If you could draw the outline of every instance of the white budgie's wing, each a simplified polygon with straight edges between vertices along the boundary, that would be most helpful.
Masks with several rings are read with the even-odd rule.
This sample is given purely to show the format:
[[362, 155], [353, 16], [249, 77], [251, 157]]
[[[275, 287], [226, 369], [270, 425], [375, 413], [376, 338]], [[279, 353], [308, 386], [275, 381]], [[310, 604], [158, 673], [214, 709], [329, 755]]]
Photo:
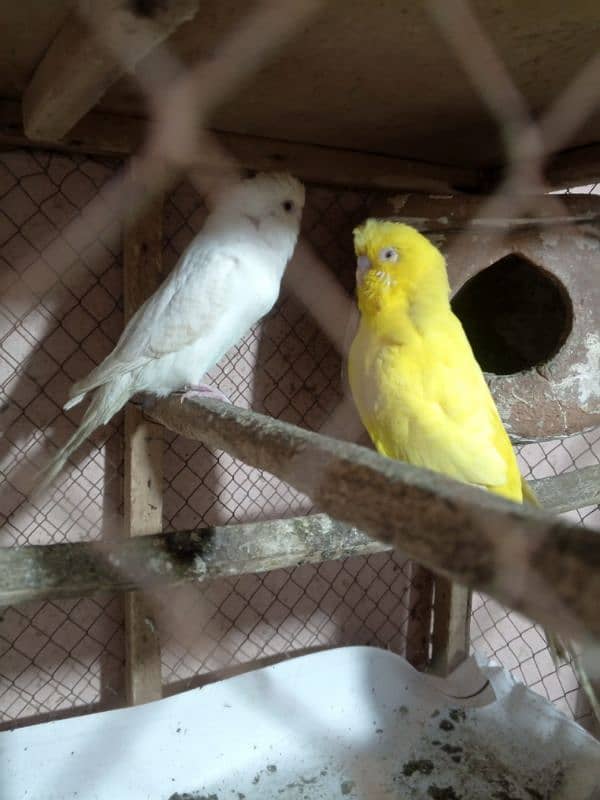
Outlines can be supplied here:
[[248, 299], [249, 287], [242, 281], [240, 260], [235, 256], [215, 249], [196, 248], [192, 246], [163, 284], [140, 308], [128, 323], [117, 345], [110, 355], [83, 380], [74, 385], [70, 396], [75, 397], [108, 382], [117, 376], [137, 369], [152, 360], [179, 350], [192, 343], [217, 324], [224, 314]]
[[253, 304], [253, 288], [244, 278], [245, 271], [236, 256], [219, 254], [208, 254], [201, 271], [197, 269], [182, 277], [168, 302], [160, 312], [160, 324], [154, 327], [147, 346], [147, 354], [154, 359], [180, 350], [192, 343], [215, 326], [225, 322], [230, 314], [234, 316]]

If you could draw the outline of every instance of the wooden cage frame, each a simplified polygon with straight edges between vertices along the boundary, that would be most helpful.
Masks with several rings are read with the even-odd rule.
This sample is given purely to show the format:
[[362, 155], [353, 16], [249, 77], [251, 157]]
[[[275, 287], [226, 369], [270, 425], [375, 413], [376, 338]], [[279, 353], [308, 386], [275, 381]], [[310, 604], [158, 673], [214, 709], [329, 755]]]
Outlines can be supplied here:
[[[556, 519], [547, 513], [518, 507], [437, 475], [385, 459], [365, 449], [331, 439], [261, 415], [209, 401], [199, 403], [165, 399], [144, 413], [130, 403], [125, 416], [125, 525], [129, 538], [116, 542], [15, 547], [0, 550], [0, 605], [109, 590], [126, 592], [127, 685], [129, 703], [145, 702], [161, 696], [159, 641], [143, 592], [157, 585], [197, 581], [398, 548], [424, 566], [421, 579], [430, 600], [434, 597], [432, 668], [445, 674], [468, 654], [470, 589], [478, 589], [562, 633], [600, 636], [600, 582], [600, 540], [597, 534]], [[21, 100], [0, 100], [0, 147], [30, 147], [124, 157], [136, 152], [144, 138], [144, 121], [94, 110], [99, 97], [124, 72], [73, 15], [68, 17], [37, 67]], [[267, 470], [310, 496], [327, 515], [175, 533], [161, 532], [162, 426], [225, 451], [249, 464]], [[485, 193], [497, 184], [500, 170], [450, 166], [339, 148], [221, 132], [215, 138], [244, 168], [254, 170], [287, 169], [304, 181], [355, 188], [448, 193]], [[129, 317], [159, 282], [163, 273], [161, 251], [162, 197], [182, 169], [170, 163], [160, 189], [144, 212], [126, 227], [123, 268], [125, 312]], [[197, 0], [166, 4], [151, 28], [120, 25], [118, 0], [102, 0], [95, 11], [127, 57], [130, 70], [196, 12]], [[600, 502], [600, 467], [589, 467], [576, 473], [534, 481], [534, 487], [548, 511], [559, 512]], [[600, 144], [594, 143], [555, 155], [546, 165], [545, 178], [554, 189], [600, 180]], [[510, 556], [518, 566], [520, 583], [530, 586], [525, 596], [516, 588], [507, 561]], [[193, 166], [211, 168], [199, 158]], [[551, 598], [542, 586], [552, 586]]]

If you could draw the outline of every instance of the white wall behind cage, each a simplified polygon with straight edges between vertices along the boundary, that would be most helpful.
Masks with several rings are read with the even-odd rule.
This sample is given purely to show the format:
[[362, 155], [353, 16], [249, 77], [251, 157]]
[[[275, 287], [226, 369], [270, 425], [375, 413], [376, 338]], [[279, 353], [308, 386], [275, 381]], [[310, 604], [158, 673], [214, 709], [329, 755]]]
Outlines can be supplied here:
[[[122, 329], [121, 228], [116, 218], [100, 230], [71, 225], [92, 200], [98, 199], [119, 165], [105, 160], [17, 150], [0, 156], [0, 241], [2, 248], [0, 323], [0, 385], [2, 392], [1, 545], [92, 540], [121, 534], [122, 424], [120, 415], [82, 447], [52, 493], [35, 506], [26, 499], [35, 469], [73, 431], [81, 411], [61, 412], [69, 385], [108, 354]], [[377, 555], [215, 581], [209, 586], [162, 590], [154, 596], [161, 632], [163, 682], [173, 691], [233, 666], [311, 648], [348, 643], [370, 643], [404, 653], [409, 616], [420, 598], [412, 585], [413, 565], [400, 556]], [[123, 704], [123, 615], [120, 597], [107, 596], [47, 602], [6, 609], [0, 624], [0, 712], [2, 725]], [[306, 311], [285, 288], [276, 307], [209, 376], [234, 402], [315, 430], [326, 424], [341, 400], [340, 358]], [[164, 528], [170, 530], [303, 514], [312, 508], [307, 499], [276, 478], [165, 431]], [[555, 674], [543, 641], [530, 624], [477, 595], [473, 615], [473, 647], [496, 656], [526, 682], [562, 703], [568, 712], [586, 720], [588, 713], [570, 666]], [[354, 278], [351, 228], [364, 218], [369, 199], [365, 194], [312, 187], [308, 192], [302, 231], [350, 292]], [[536, 478], [600, 461], [600, 435], [597, 431], [558, 442], [528, 445], [521, 450], [522, 463]], [[171, 267], [204, 221], [205, 209], [196, 191], [183, 182], [167, 198], [164, 210], [164, 260]], [[598, 509], [581, 510], [578, 518], [597, 522]]]

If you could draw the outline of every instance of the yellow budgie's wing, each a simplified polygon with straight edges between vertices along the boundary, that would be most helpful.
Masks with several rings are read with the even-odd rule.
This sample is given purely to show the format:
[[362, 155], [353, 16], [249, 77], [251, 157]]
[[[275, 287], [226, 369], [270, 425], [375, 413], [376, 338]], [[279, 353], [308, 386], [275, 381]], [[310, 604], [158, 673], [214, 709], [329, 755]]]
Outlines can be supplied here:
[[422, 436], [427, 452], [422, 454], [429, 462], [430, 468], [444, 473], [458, 480], [491, 488], [504, 486], [509, 479], [509, 473], [516, 470], [515, 455], [499, 416], [490, 392], [461, 327], [449, 326], [443, 354], [439, 356], [437, 367], [425, 380], [422, 415], [423, 427]]
[[[457, 480], [489, 488], [503, 487], [516, 467], [515, 456], [484, 378], [460, 327], [451, 323], [427, 342], [426, 363], [423, 363], [423, 351], [418, 351], [413, 358], [403, 347], [396, 351], [395, 370], [388, 369], [386, 396], [392, 407], [388, 416], [390, 427], [383, 443], [399, 444], [397, 451], [388, 454], [448, 475]], [[394, 371], [395, 378], [388, 377]]]
[[505, 485], [508, 479], [508, 465], [504, 456], [497, 446], [492, 415], [479, 413], [467, 421], [453, 419], [443, 408], [436, 404], [423, 404], [418, 420], [409, 419], [410, 430], [406, 445], [406, 458], [410, 463], [443, 473], [457, 480], [485, 487], [499, 487]]

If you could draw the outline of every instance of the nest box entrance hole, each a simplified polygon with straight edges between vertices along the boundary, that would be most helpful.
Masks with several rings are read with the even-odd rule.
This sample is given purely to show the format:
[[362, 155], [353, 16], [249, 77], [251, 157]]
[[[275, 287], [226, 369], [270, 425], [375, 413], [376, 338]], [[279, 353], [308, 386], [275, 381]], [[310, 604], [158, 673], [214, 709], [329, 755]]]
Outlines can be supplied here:
[[500, 375], [507, 375], [531, 369], [546, 363], [560, 350], [572, 327], [573, 313], [569, 294], [561, 282], [551, 273], [517, 252], [504, 257], [469, 279], [451, 300], [453, 310], [461, 321], [479, 364], [483, 371]]

